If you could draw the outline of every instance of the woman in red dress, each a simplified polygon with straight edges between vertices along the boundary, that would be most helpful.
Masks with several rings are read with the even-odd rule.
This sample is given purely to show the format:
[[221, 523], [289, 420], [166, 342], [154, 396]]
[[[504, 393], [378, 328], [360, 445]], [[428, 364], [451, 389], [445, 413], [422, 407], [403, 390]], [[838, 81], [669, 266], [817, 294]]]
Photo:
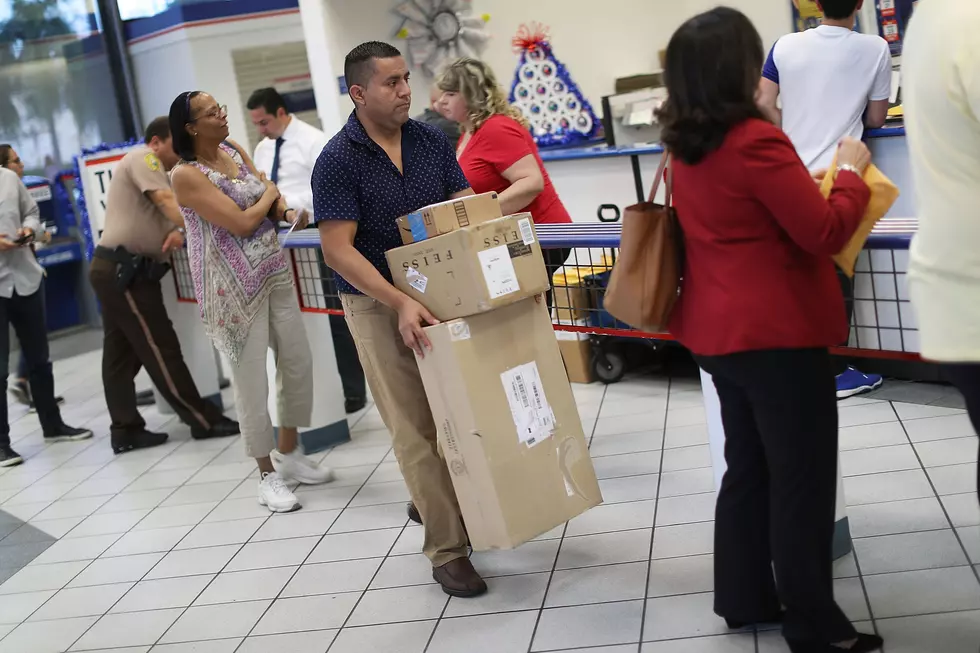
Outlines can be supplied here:
[[[450, 65], [437, 80], [437, 87], [443, 94], [437, 106], [445, 116], [461, 125], [463, 133], [457, 146], [457, 155], [462, 168], [475, 193], [497, 192], [504, 215], [528, 211], [536, 224], [571, 223], [571, 217], [562, 203], [546, 171], [526, 121], [517, 109], [510, 105], [489, 66], [473, 58], [462, 58]], [[550, 275], [565, 263], [571, 250], [546, 248], [543, 252]], [[551, 305], [550, 290], [546, 301]]]

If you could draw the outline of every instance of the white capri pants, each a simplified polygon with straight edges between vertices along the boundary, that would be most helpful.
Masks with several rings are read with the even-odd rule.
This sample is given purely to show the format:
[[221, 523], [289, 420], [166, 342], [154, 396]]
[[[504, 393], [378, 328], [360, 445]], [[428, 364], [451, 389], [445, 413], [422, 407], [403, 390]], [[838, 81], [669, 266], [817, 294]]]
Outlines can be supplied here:
[[272, 349], [276, 360], [278, 416], [281, 427], [305, 427], [310, 425], [313, 402], [312, 356], [294, 286], [288, 286], [274, 290], [255, 317], [238, 363], [231, 363], [237, 414], [247, 455], [253, 458], [266, 458], [275, 448], [273, 426], [268, 408], [269, 386], [267, 370], [268, 348]]

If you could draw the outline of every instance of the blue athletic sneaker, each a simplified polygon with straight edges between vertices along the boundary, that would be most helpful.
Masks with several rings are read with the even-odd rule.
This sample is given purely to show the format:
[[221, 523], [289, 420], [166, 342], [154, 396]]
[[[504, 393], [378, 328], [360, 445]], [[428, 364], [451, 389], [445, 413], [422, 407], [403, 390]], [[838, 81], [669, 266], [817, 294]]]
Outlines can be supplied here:
[[869, 392], [878, 388], [883, 384], [883, 380], [882, 376], [874, 374], [865, 374], [852, 367], [848, 367], [846, 371], [836, 377], [837, 395], [837, 399], [844, 399]]

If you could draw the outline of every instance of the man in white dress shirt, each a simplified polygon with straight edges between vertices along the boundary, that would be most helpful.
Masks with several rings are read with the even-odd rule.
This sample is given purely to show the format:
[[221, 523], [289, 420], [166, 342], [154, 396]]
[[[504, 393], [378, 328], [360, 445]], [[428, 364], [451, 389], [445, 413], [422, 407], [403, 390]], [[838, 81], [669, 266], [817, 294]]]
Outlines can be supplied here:
[[[274, 88], [262, 88], [253, 92], [246, 104], [251, 118], [263, 139], [256, 147], [253, 158], [255, 166], [277, 185], [288, 207], [299, 210], [304, 209], [313, 215], [313, 199], [311, 181], [313, 169], [319, 155], [329, 139], [322, 131], [289, 113], [283, 98]], [[346, 412], [354, 413], [366, 406], [366, 382], [353, 339], [343, 316], [330, 314], [330, 321], [334, 347], [345, 396]], [[331, 309], [341, 309], [332, 271], [325, 265], [319, 248], [317, 248], [327, 305]]]

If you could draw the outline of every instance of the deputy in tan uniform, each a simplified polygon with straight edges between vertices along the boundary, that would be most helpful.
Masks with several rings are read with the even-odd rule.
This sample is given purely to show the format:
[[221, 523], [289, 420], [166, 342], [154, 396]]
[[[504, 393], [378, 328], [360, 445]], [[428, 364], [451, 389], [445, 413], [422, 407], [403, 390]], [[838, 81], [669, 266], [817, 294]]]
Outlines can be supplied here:
[[183, 220], [172, 193], [167, 173], [179, 160], [173, 149], [167, 116], [151, 121], [145, 133], [145, 145], [130, 151], [114, 168], [106, 206], [105, 225], [91, 265], [90, 281], [101, 304], [104, 329], [103, 368], [104, 391], [111, 420], [111, 442], [115, 453], [160, 445], [167, 441], [167, 435], [149, 432], [137, 408], [135, 376], [143, 366], [157, 388], [198, 440], [239, 434], [238, 423], [224, 417], [217, 405], [202, 398], [183, 359], [178, 339], [165, 309], [160, 282], [170, 268], [167, 262], [172, 251], [183, 247]]

